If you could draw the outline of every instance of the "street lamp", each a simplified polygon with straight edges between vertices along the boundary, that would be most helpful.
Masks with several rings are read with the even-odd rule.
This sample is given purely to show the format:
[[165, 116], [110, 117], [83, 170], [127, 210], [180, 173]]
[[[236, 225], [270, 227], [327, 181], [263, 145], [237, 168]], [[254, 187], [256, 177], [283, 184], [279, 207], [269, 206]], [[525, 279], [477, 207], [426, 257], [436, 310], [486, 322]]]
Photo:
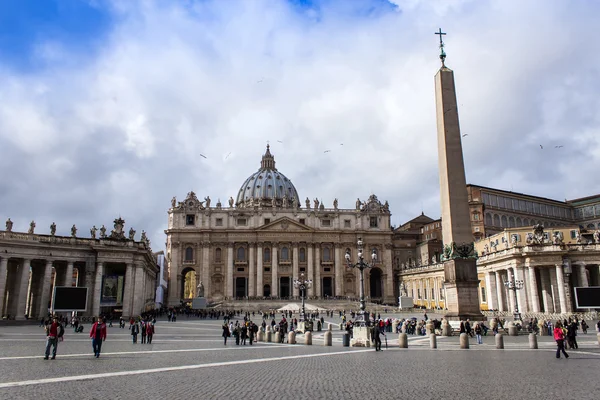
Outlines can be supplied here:
[[519, 290], [523, 289], [524, 285], [524, 280], [514, 279], [514, 277], [509, 281], [505, 281], [504, 284], [507, 289], [507, 290], [511, 290], [514, 291], [515, 304], [514, 319], [517, 320], [521, 320], [521, 315], [519, 311], [518, 299], [517, 294], [517, 290]]
[[300, 318], [300, 322], [305, 320], [305, 297], [306, 289], [310, 288], [312, 285], [312, 280], [306, 280], [304, 276], [304, 273], [301, 273], [300, 278], [301, 279], [295, 279], [293, 283], [295, 288], [300, 289], [301, 293], [302, 305]]
[[354, 264], [351, 261], [351, 257], [349, 249], [346, 251], [345, 258], [346, 259], [348, 268], [358, 268], [360, 272], [360, 310], [355, 320], [355, 326], [369, 326], [369, 319], [367, 315], [365, 318], [365, 307], [364, 284], [364, 269], [373, 267], [377, 259], [377, 254], [374, 248], [371, 257], [372, 261], [370, 265], [364, 261], [363, 254], [363, 242], [360, 237], [357, 242], [358, 248], [358, 262]]

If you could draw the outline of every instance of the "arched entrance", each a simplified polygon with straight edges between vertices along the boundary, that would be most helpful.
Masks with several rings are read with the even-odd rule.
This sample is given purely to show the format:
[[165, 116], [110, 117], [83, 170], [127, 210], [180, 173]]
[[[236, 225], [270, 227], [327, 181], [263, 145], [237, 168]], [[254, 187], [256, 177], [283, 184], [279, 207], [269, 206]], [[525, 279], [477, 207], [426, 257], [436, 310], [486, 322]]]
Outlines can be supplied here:
[[265, 284], [263, 288], [263, 293], [264, 297], [270, 297], [271, 295], [271, 289], [270, 285], [266, 284]]
[[377, 268], [372, 268], [370, 274], [370, 295], [371, 299], [379, 299], [383, 297], [383, 290], [382, 273], [381, 269]]
[[191, 299], [195, 297], [196, 293], [197, 286], [196, 281], [196, 273], [194, 269], [190, 268], [187, 268], [182, 271], [181, 288], [182, 299]]
[[290, 297], [290, 278], [288, 277], [280, 277], [280, 297], [282, 298], [286, 298]]
[[325, 297], [332, 297], [334, 296], [333, 289], [333, 278], [329, 277], [324, 277], [322, 280], [322, 296]]
[[247, 279], [244, 277], [237, 277], [235, 280], [235, 297], [238, 298], [245, 298], [247, 295]]

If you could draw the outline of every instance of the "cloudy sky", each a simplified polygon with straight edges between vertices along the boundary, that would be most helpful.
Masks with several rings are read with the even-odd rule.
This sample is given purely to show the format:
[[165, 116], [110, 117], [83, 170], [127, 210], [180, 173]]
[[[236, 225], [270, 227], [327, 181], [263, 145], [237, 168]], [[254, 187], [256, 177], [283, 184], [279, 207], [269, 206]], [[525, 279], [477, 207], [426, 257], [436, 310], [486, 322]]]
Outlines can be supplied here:
[[358, 0], [354, 1], [248, 0], [111, 1], [107, 0], [0, 1], [0, 219], [12, 218], [16, 231], [26, 231], [32, 218], [37, 224], [36, 233], [47, 233], [53, 220], [58, 226], [57, 234], [68, 234], [74, 222], [85, 236], [92, 225], [112, 227], [112, 220], [120, 215], [139, 232], [147, 230], [155, 251], [163, 249], [170, 198], [183, 199], [188, 191], [224, 201], [236, 194], [246, 177], [257, 169], [268, 140], [280, 171], [293, 181], [301, 198], [320, 198], [328, 207], [337, 196], [341, 207], [352, 208], [357, 197], [363, 199], [373, 193], [390, 203], [394, 224], [400, 224], [423, 211], [434, 218], [440, 216], [433, 75], [439, 69], [437, 28], [442, 27], [446, 34], [447, 65], [455, 71], [465, 159], [467, 182], [562, 200], [600, 193], [600, 54], [597, 43], [597, 21], [600, 5], [594, 1]]

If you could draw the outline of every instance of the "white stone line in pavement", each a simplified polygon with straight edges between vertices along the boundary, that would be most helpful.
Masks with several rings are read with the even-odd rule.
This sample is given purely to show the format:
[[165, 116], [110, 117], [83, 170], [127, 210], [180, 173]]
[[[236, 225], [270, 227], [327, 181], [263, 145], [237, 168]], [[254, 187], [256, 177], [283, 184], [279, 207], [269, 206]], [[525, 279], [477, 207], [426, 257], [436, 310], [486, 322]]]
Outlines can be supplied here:
[[[247, 346], [229, 346], [220, 348], [198, 349], [174, 349], [162, 350], [140, 351], [107, 352], [103, 352], [102, 356], [133, 354], [146, 354], [169, 353], [194, 352], [213, 351], [219, 351], [234, 350], [243, 348], [252, 349], [264, 349], [286, 347], [301, 347], [298, 345], [283, 345], [275, 346], [267, 344], [263, 346], [259, 345]], [[43, 358], [43, 355], [38, 355], [34, 356], [16, 356], [0, 357], [0, 361], [5, 360], [34, 359]], [[91, 353], [66, 354], [59, 354], [59, 358], [68, 357], [89, 357]]]
[[169, 372], [176, 371], [227, 366], [288, 360], [318, 357], [329, 357], [339, 355], [355, 354], [374, 350], [363, 350], [347, 351], [328, 353], [320, 353], [304, 355], [288, 356], [247, 360], [241, 360], [203, 364], [187, 365], [182, 366], [126, 371], [80, 375], [41, 379], [0, 383], [0, 389], [25, 386], [53, 383], [76, 381], [97, 379], [153, 373]]

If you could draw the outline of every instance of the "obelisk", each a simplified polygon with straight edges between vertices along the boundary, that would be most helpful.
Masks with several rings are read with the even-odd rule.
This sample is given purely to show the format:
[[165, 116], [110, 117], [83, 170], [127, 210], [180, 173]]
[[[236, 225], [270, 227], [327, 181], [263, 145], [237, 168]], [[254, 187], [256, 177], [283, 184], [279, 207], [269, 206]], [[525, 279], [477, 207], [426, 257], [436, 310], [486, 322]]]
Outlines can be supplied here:
[[478, 288], [479, 283], [477, 273], [474, 240], [471, 230], [466, 182], [453, 71], [445, 66], [445, 55], [441, 28], [436, 34], [440, 35], [440, 57], [442, 64], [435, 78], [437, 130], [439, 164], [442, 231], [444, 247], [443, 259], [447, 313], [446, 318], [450, 320], [467, 319], [478, 320], [482, 318], [479, 305]]

